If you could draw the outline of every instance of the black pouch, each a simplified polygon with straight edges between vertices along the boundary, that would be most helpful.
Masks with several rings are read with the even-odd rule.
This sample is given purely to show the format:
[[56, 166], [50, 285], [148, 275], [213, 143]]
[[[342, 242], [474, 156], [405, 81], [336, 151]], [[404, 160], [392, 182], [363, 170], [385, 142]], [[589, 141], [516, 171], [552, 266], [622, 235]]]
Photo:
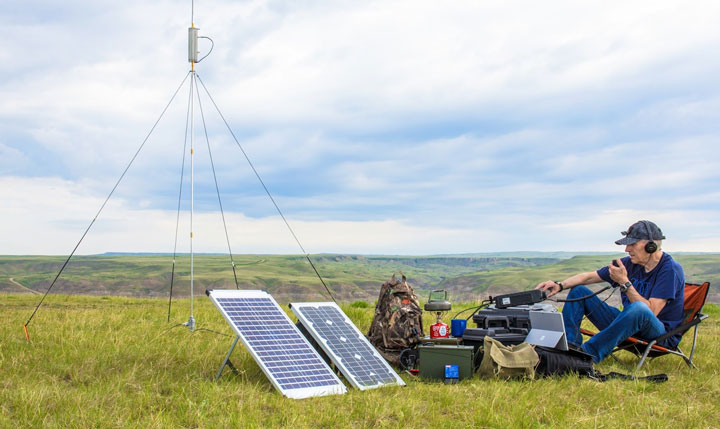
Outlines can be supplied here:
[[668, 376], [663, 373], [642, 377], [637, 377], [615, 372], [611, 372], [607, 375], [594, 370], [592, 356], [579, 350], [571, 349], [567, 351], [562, 351], [557, 349], [540, 346], [536, 346], [535, 350], [539, 357], [539, 362], [535, 372], [538, 377], [559, 376], [567, 374], [575, 374], [582, 377], [587, 377], [600, 382], [604, 382], [613, 379], [645, 381], [660, 383], [668, 381]]
[[539, 362], [535, 372], [539, 376], [559, 376], [572, 373], [581, 376], [595, 378], [596, 374], [593, 365], [592, 356], [579, 350], [572, 350], [565, 351], [536, 345], [535, 350], [539, 357]]

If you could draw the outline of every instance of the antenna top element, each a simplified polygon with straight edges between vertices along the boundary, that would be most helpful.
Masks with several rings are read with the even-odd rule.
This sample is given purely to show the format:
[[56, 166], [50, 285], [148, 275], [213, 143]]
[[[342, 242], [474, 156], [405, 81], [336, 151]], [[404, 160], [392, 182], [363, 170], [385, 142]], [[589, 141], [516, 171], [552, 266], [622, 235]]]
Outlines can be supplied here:
[[193, 64], [198, 62], [198, 31], [199, 29], [193, 26], [193, 27], [188, 28], [188, 61]]

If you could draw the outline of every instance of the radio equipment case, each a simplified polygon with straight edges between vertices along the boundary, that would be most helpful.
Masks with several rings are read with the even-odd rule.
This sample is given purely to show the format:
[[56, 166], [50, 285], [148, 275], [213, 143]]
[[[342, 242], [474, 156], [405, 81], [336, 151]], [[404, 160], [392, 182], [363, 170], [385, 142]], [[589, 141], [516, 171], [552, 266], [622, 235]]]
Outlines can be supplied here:
[[514, 308], [498, 309], [490, 307], [479, 311], [472, 318], [474, 323], [476, 323], [478, 328], [486, 329], [497, 328], [502, 328], [506, 329], [515, 328], [520, 328], [529, 331], [531, 329], [529, 317], [530, 308]]
[[418, 345], [419, 357], [419, 376], [426, 379], [441, 380], [445, 380], [445, 365], [457, 365], [459, 372], [459, 380], [470, 378], [474, 375], [474, 369], [473, 362], [475, 349], [471, 346], [449, 345], [428, 345]]

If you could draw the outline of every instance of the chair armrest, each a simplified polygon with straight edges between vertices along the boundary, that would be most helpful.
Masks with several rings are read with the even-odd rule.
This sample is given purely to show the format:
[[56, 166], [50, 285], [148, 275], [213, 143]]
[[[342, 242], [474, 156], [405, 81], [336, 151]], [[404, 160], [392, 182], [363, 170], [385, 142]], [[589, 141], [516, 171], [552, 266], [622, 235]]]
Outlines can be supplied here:
[[709, 316], [699, 313], [691, 321], [684, 323], [680, 325], [674, 329], [654, 339], [658, 343], [677, 334], [685, 332], [694, 326], [705, 320]]

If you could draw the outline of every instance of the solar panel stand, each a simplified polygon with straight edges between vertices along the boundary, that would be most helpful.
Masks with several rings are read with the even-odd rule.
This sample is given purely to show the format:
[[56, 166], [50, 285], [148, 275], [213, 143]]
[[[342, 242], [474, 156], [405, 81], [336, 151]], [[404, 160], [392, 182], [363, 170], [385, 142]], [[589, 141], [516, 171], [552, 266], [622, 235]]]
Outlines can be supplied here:
[[[299, 319], [295, 325], [318, 354], [330, 367], [337, 375], [339, 372], [339, 370], [330, 357], [322, 348], [319, 344]], [[292, 308], [292, 304], [290, 302], [289, 307]]]
[[236, 336], [217, 374], [215, 378], [216, 382], [220, 378], [226, 365], [237, 375], [239, 373], [235, 366], [234, 366], [230, 360], [230, 357], [240, 338], [239, 336]]

